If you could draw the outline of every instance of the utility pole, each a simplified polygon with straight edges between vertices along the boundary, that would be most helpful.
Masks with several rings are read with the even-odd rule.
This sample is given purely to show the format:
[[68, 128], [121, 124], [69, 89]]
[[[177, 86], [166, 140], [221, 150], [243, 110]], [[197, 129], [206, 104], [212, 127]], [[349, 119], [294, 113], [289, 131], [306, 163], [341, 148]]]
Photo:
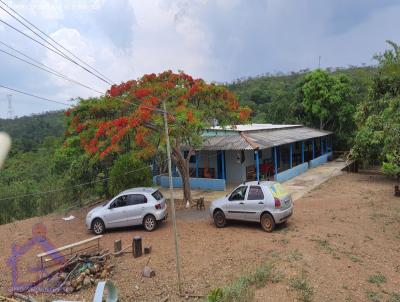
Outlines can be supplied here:
[[8, 96], [7, 94], [8, 105], [8, 109], [7, 116], [10, 120], [11, 119], [14, 117], [14, 114], [12, 106], [12, 95], [10, 94]]
[[181, 295], [181, 277], [180, 264], [179, 245], [178, 240], [176, 223], [175, 208], [173, 189], [172, 169], [171, 156], [171, 151], [169, 135], [168, 124], [166, 104], [164, 99], [163, 104], [163, 115], [164, 119], [166, 140], [167, 148], [168, 166], [169, 182], [169, 186], [171, 206], [171, 213], [173, 225], [173, 230], [175, 242], [176, 264], [176, 268], [178, 279], [178, 291]]
[[318, 69], [320, 69], [321, 60], [321, 56], [319, 56]]

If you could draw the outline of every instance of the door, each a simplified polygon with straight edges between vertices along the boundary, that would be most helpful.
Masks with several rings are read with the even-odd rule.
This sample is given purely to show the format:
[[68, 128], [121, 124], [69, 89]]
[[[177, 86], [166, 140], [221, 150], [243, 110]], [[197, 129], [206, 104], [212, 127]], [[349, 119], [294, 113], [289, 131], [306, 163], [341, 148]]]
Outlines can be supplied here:
[[266, 205], [265, 202], [264, 194], [262, 188], [258, 185], [253, 185], [255, 186], [250, 186], [249, 189], [245, 202], [246, 217], [247, 219], [246, 220], [256, 221], [260, 221], [260, 216]]
[[106, 227], [121, 227], [126, 225], [127, 215], [126, 217], [127, 195], [123, 195], [116, 198], [110, 205], [109, 209], [107, 209], [107, 213], [104, 215]]
[[128, 197], [128, 202], [126, 214], [127, 218], [127, 225], [141, 225], [145, 214], [147, 213], [145, 208], [149, 205], [147, 203], [147, 199], [144, 195], [140, 194], [130, 194]]
[[228, 219], [245, 220], [246, 218], [245, 213], [244, 204], [247, 188], [247, 186], [240, 186], [233, 191], [229, 197], [225, 212], [227, 220]]

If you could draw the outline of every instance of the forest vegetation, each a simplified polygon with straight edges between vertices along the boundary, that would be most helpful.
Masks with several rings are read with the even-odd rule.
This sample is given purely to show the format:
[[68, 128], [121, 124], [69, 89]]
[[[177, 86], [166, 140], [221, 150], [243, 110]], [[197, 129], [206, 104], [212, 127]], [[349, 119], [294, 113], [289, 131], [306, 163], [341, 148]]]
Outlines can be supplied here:
[[[389, 42], [389, 49], [375, 56], [377, 65], [357, 67], [304, 70], [287, 74], [269, 74], [240, 79], [224, 84], [227, 89], [235, 94], [242, 108], [251, 107], [250, 121], [260, 123], [293, 124], [301, 124], [334, 132], [334, 150], [350, 151], [350, 156], [366, 164], [381, 164], [384, 172], [398, 177], [400, 173], [400, 48], [394, 42]], [[151, 185], [150, 156], [143, 160], [137, 160], [137, 149], [134, 145], [126, 145], [122, 152], [116, 152], [101, 159], [85, 151], [81, 144], [75, 142], [81, 138], [78, 132], [71, 136], [71, 116], [66, 116], [65, 112], [58, 111], [10, 119], [0, 119], [0, 130], [9, 133], [13, 140], [12, 149], [0, 174], [0, 224], [28, 217], [46, 214], [58, 209], [76, 206], [113, 195], [127, 186]], [[90, 110], [89, 100], [81, 101]], [[157, 156], [163, 159], [166, 153], [161, 152]], [[140, 170], [140, 173], [129, 173], [134, 170]]]

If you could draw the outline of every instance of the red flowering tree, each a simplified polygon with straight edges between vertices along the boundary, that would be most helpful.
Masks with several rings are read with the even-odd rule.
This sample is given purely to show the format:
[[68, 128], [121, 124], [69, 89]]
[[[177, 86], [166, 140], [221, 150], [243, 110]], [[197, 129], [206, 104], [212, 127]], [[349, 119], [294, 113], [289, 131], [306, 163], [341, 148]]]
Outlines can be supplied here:
[[251, 112], [249, 108], [241, 108], [235, 96], [223, 86], [207, 83], [200, 79], [195, 79], [184, 73], [174, 73], [169, 71], [158, 74], [148, 74], [139, 79], [126, 82], [119, 85], [113, 85], [104, 97], [94, 99], [82, 100], [79, 105], [66, 113], [68, 117], [68, 129], [66, 133], [66, 145], [69, 136], [78, 137], [81, 147], [96, 160], [104, 161], [111, 160], [119, 153], [124, 153], [134, 150], [137, 156], [145, 159], [153, 156], [160, 144], [165, 146], [165, 140], [162, 111], [162, 101], [166, 102], [173, 160], [182, 178], [185, 200], [191, 200], [189, 181], [189, 162], [190, 158], [201, 144], [204, 129], [211, 126], [216, 120], [220, 126], [235, 124], [247, 121]]

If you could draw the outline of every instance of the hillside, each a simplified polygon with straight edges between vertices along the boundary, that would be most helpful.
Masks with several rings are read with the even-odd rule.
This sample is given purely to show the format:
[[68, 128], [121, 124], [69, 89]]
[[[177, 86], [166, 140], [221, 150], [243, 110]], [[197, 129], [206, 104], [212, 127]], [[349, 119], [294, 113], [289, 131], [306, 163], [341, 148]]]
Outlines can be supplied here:
[[[7, 131], [13, 139], [12, 151], [0, 175], [0, 206], [3, 210], [0, 214], [0, 224], [14, 220], [48, 213], [60, 207], [68, 207], [73, 203], [82, 202], [113, 194], [110, 184], [115, 183], [120, 183], [120, 179], [114, 181], [112, 177], [122, 174], [129, 170], [135, 169], [137, 164], [128, 160], [129, 154], [125, 156], [115, 156], [112, 161], [93, 161], [76, 149], [66, 152], [60, 150], [66, 128], [63, 112], [57, 111], [38, 115], [26, 116], [10, 120], [0, 119], [0, 131]], [[308, 73], [304, 71], [287, 75], [267, 75], [238, 80], [226, 85], [237, 94], [241, 104], [253, 108], [252, 118], [253, 122], [276, 123], [300, 123], [312, 126], [306, 116], [302, 105], [300, 87]], [[348, 69], [332, 70], [327, 71], [336, 76], [345, 75], [349, 80], [351, 91], [351, 99], [354, 107], [366, 97], [375, 68], [369, 67], [353, 67]], [[334, 141], [336, 148], [348, 149], [354, 136], [355, 127], [350, 126], [346, 129], [342, 129]], [[96, 180], [95, 184], [72, 189], [76, 184], [90, 182]], [[51, 191], [59, 188], [63, 189], [51, 194], [36, 194], [42, 191]], [[3, 199], [17, 195], [21, 196], [27, 194], [29, 198], [24, 197]], [[129, 183], [135, 183], [135, 179], [130, 179]], [[107, 180], [109, 174], [111, 178]]]
[[[227, 84], [228, 88], [237, 94], [241, 104], [250, 106], [253, 110], [253, 120], [257, 122], [278, 123], [303, 123], [303, 115], [301, 105], [299, 99], [299, 88], [309, 70], [297, 72], [293, 72], [287, 75], [261, 75], [261, 76], [238, 79], [233, 82]], [[373, 67], [351, 67], [347, 68], [326, 69], [329, 73], [336, 76], [343, 75], [348, 76], [353, 92], [354, 98], [354, 102], [357, 103], [366, 98], [368, 93], [368, 88], [371, 84], [372, 79], [377, 69]]]
[[13, 138], [12, 152], [14, 153], [20, 151], [25, 152], [37, 150], [47, 137], [59, 137], [64, 133], [65, 129], [62, 111], [56, 111], [52, 112], [47, 112], [47, 113], [21, 117], [13, 119], [0, 119], [0, 131], [5, 131]]

